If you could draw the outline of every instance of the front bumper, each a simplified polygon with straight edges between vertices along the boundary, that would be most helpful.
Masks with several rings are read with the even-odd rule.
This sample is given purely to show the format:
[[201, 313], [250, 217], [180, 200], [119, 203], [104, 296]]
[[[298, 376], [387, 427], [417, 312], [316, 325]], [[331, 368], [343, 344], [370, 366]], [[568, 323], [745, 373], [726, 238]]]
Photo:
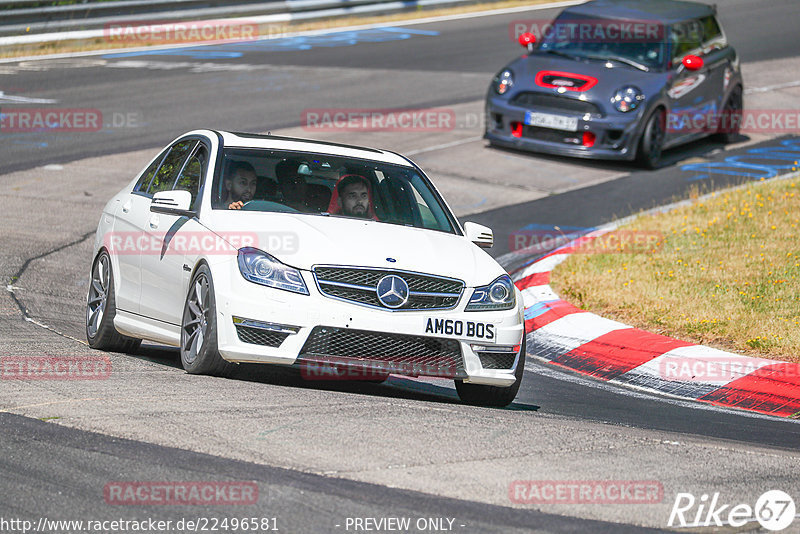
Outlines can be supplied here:
[[[645, 107], [625, 115], [616, 112], [612, 115], [608, 113], [601, 117], [595, 115], [571, 113], [560, 110], [538, 107], [534, 109], [511, 104], [509, 99], [491, 95], [487, 96], [486, 109], [486, 126], [484, 138], [496, 145], [522, 150], [574, 157], [594, 159], [623, 160], [629, 161], [635, 158], [639, 137], [640, 121]], [[578, 127], [576, 132], [524, 125], [527, 110], [578, 118]], [[591, 146], [584, 146], [584, 131], [593, 134]]]
[[[449, 310], [413, 311], [384, 311], [326, 297], [319, 292], [309, 271], [302, 272], [310, 294], [302, 295], [266, 287], [246, 281], [237, 270], [232, 273], [230, 263], [211, 267], [214, 279], [217, 313], [217, 335], [219, 351], [223, 358], [231, 362], [292, 365], [308, 358], [318, 360], [318, 355], [308, 355], [309, 347], [319, 347], [321, 331], [335, 332], [338, 340], [342, 340], [342, 333], [355, 336], [346, 339], [370, 339], [370, 335], [378, 333], [381, 340], [401, 339], [412, 344], [412, 348], [402, 350], [419, 352], [418, 347], [429, 344], [456, 347], [460, 355], [458, 365], [449, 366], [453, 373], [428, 372], [427, 360], [404, 361], [402, 357], [392, 360], [400, 365], [392, 368], [393, 373], [414, 376], [446, 376], [466, 382], [504, 387], [513, 385], [518, 356], [512, 358], [514, 364], [507, 368], [486, 368], [500, 366], [486, 355], [496, 348], [520, 346], [524, 332], [524, 321], [520, 294], [517, 289], [517, 307], [510, 310], [489, 312], [464, 312], [473, 288], [466, 288], [456, 308]], [[366, 354], [363, 346], [355, 346], [344, 352], [347, 358], [341, 358], [342, 348], [335, 360], [339, 363], [349, 361], [354, 365], [365, 364]], [[478, 337], [476, 327], [471, 336], [467, 335], [467, 323], [492, 324], [493, 338]], [[438, 325], [460, 323], [464, 326], [460, 336], [455, 333], [456, 328], [431, 332], [437, 320], [443, 321]]]

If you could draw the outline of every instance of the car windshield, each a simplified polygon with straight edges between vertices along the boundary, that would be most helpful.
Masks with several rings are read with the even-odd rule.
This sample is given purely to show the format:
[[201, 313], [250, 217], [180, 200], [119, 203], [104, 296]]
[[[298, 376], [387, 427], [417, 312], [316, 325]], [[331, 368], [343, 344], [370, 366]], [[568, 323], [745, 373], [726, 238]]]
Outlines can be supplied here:
[[428, 180], [412, 167], [403, 166], [331, 155], [261, 149], [229, 148], [224, 150], [221, 172], [216, 173], [212, 190], [212, 207], [219, 210], [237, 208], [247, 211], [280, 212], [329, 217], [350, 217], [454, 233], [454, 219]]
[[629, 21], [591, 17], [569, 13], [562, 13], [550, 26], [544, 29], [539, 48], [539, 52], [552, 53], [580, 58], [615, 61], [640, 70], [662, 70], [666, 62], [665, 24], [653, 20]]

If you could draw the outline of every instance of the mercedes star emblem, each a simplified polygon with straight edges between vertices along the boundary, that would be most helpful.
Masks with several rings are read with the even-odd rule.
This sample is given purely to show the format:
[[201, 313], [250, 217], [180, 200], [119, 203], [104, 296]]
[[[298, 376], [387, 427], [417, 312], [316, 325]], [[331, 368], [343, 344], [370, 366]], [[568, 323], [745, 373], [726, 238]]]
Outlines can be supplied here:
[[386, 307], [395, 309], [403, 306], [408, 301], [409, 293], [408, 285], [401, 277], [394, 275], [387, 275], [378, 282], [376, 289], [377, 296], [380, 302]]

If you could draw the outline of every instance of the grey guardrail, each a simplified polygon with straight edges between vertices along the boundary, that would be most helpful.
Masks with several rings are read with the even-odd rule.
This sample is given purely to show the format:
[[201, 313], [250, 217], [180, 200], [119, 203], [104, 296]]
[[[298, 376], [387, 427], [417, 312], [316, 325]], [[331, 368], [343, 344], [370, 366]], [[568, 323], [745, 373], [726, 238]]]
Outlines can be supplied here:
[[[43, 7], [23, 7], [8, 9], [10, 5], [30, 4], [34, 1], [4, 1], [0, 2], [0, 36], [26, 35], [103, 28], [108, 24], [182, 21], [215, 18], [239, 17], [322, 12], [333, 10], [343, 10], [342, 15], [351, 10], [358, 13], [360, 7], [393, 4], [391, 11], [397, 10], [397, 0], [196, 0], [122, 0], [114, 2], [89, 2], [78, 4]], [[419, 5], [459, 3], [471, 0], [440, 0], [436, 1], [402, 1], [402, 6], [411, 10]]]

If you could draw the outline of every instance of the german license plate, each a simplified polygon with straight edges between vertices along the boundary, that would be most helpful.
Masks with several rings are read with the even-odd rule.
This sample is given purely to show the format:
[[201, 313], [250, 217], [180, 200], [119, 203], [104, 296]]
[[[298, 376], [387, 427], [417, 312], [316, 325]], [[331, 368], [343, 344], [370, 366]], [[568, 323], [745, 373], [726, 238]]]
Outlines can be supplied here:
[[553, 114], [527, 111], [525, 117], [525, 125], [575, 132], [578, 130], [578, 119], [575, 117], [567, 117]]

